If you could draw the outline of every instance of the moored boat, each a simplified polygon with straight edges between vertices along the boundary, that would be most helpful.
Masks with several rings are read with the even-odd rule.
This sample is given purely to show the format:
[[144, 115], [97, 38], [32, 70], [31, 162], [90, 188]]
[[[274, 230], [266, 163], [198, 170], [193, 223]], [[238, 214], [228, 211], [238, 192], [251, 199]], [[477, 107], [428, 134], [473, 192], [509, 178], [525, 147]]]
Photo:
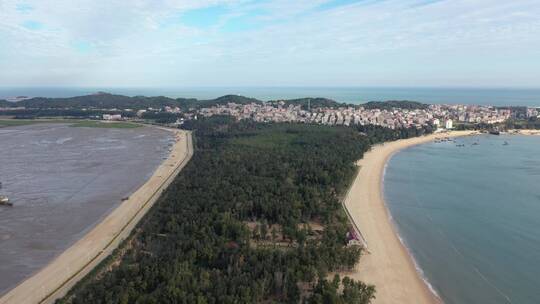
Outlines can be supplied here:
[[12, 204], [7, 196], [0, 195], [0, 205], [12, 206]]

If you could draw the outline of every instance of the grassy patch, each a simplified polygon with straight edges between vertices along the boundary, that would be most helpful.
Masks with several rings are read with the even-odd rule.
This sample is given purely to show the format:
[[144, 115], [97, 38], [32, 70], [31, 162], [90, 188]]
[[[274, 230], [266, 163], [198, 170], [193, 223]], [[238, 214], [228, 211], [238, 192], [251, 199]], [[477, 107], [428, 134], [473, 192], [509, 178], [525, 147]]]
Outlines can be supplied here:
[[58, 123], [71, 124], [72, 127], [81, 127], [104, 128], [118, 128], [125, 129], [136, 128], [141, 127], [141, 125], [128, 122], [106, 122], [90, 120], [64, 119], [38, 119], [34, 120], [30, 119], [0, 119], [0, 128], [5, 127], [20, 126], [36, 124], [43, 124]]
[[80, 121], [70, 125], [73, 127], [80, 127], [101, 128], [114, 128], [125, 129], [138, 128], [142, 126], [137, 124], [126, 122], [112, 122], [90, 121]]
[[264, 149], [275, 148], [279, 148], [292, 145], [300, 145], [315, 138], [326, 135], [339, 134], [339, 130], [336, 128], [330, 128], [322, 126], [285, 124], [272, 126], [272, 129], [260, 130], [256, 132], [247, 134], [234, 139], [231, 143], [235, 145], [241, 145]]
[[21, 120], [7, 119], [3, 119], [1, 120], [0, 121], [0, 128], [2, 127], [19, 126], [28, 125], [38, 123], [30, 120]]
[[20, 126], [36, 124], [48, 124], [57, 123], [72, 124], [81, 122], [84, 120], [68, 119], [0, 119], [0, 127]]
[[0, 119], [0, 128], [3, 127], [22, 126], [36, 124], [41, 124], [62, 123], [68, 124], [71, 123], [75, 123], [80, 122], [80, 120], [66, 119], [11, 119]]
[[250, 136], [240, 137], [233, 140], [231, 144], [237, 145], [241, 145], [264, 149], [268, 148], [272, 148], [280, 146], [284, 146], [292, 143], [297, 137], [297, 135], [293, 134], [280, 133], [266, 132], [261, 132], [261, 134]]

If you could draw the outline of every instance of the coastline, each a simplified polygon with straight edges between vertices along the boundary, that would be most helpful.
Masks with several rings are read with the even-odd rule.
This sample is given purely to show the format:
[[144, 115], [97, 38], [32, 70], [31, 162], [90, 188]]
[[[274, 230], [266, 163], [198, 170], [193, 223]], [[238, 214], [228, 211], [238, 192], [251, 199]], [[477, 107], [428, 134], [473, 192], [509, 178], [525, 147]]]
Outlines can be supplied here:
[[513, 130], [508, 130], [508, 132], [507, 133], [511, 135], [521, 135], [532, 136], [536, 136], [540, 135], [540, 130], [528, 129], [511, 129]]
[[375, 146], [358, 161], [359, 171], [345, 200], [344, 204], [354, 223], [361, 232], [368, 245], [366, 254], [362, 255], [360, 261], [352, 272], [346, 274], [352, 278], [376, 286], [376, 299], [372, 302], [377, 304], [396, 303], [442, 303], [429, 284], [423, 277], [419, 268], [408, 250], [403, 243], [384, 200], [383, 191], [383, 181], [385, 169], [388, 161], [394, 154], [403, 149], [416, 145], [432, 141], [438, 138], [466, 136], [480, 134], [475, 131], [453, 131], [446, 133], [441, 133], [380, 144]]
[[127, 238], [139, 221], [153, 205], [168, 186], [187, 163], [193, 154], [191, 133], [186, 131], [156, 127], [172, 132], [177, 140], [167, 158], [160, 165], [146, 182], [117, 207], [109, 212], [104, 218], [85, 235], [39, 271], [0, 297], [0, 304], [15, 303], [52, 303], [64, 295], [81, 279], [103, 260], [111, 254], [123, 240]]

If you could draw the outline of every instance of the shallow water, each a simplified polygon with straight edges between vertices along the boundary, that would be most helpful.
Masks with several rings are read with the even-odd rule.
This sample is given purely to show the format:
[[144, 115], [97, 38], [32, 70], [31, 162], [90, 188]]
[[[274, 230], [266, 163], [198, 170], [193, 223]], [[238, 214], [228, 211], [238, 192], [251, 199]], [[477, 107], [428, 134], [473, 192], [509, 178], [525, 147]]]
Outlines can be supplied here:
[[[385, 199], [402, 237], [412, 253], [427, 279], [446, 303], [540, 303], [540, 292], [538, 288], [540, 268], [540, 137], [529, 136], [495, 136], [484, 135], [459, 139], [455, 143], [429, 143], [407, 149], [393, 156], [386, 169], [384, 184]], [[455, 147], [462, 142], [466, 147]]]
[[145, 182], [168, 154], [168, 146], [171, 135], [165, 131], [148, 127], [131, 129], [76, 128], [63, 124], [42, 124], [27, 126], [0, 128], [0, 181], [3, 185], [0, 194], [7, 195], [15, 207], [0, 206], [0, 294], [4, 293], [41, 268], [82, 236], [112, 209], [119, 205], [122, 198], [133, 192]]

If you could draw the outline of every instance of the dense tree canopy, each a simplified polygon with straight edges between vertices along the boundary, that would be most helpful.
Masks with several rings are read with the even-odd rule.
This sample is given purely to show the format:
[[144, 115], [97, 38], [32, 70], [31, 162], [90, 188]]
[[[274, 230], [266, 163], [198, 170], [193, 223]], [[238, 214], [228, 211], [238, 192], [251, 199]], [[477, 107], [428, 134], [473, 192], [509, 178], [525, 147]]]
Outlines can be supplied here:
[[350, 225], [341, 208], [340, 199], [355, 175], [356, 169], [354, 162], [361, 157], [373, 142], [395, 138], [395, 131], [381, 128], [365, 130], [365, 134], [352, 128], [291, 124], [259, 124], [248, 121], [237, 122], [229, 117], [214, 118], [187, 122], [185, 127], [194, 130], [196, 150], [192, 159], [152, 209], [141, 222], [133, 235], [114, 254], [74, 289], [61, 303], [256, 303], [260, 302], [311, 303], [369, 303], [375, 292], [375, 288], [346, 278], [327, 281], [328, 273], [351, 269], [359, 260], [361, 248], [347, 245], [347, 235]]
[[505, 122], [504, 127], [508, 129], [540, 129], [540, 119], [536, 117], [530, 117], [532, 118], [524, 119], [512, 119]]
[[373, 101], [360, 105], [365, 108], [370, 109], [384, 109], [391, 110], [392, 108], [409, 109], [426, 109], [430, 105], [414, 101], [406, 101], [408, 100], [398, 101], [392, 100], [390, 101]]
[[299, 105], [307, 111], [308, 107], [312, 109], [319, 108], [328, 108], [351, 107], [357, 107], [357, 106], [350, 104], [341, 103], [331, 99], [323, 98], [301, 98], [297, 99], [282, 100], [287, 105]]

